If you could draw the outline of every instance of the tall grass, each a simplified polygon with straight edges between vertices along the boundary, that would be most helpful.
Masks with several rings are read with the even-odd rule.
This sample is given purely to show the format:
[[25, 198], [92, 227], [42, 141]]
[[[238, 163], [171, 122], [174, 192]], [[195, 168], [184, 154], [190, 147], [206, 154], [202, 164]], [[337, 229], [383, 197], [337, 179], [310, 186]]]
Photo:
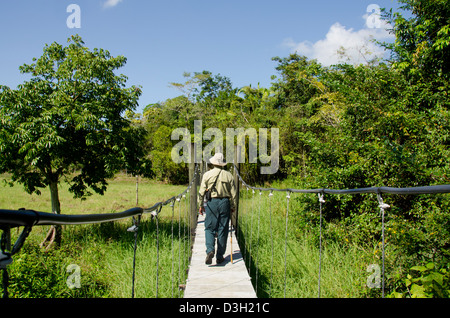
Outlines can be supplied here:
[[296, 225], [296, 219], [302, 211], [300, 206], [296, 204], [295, 195], [304, 195], [290, 193], [289, 208], [287, 204], [286, 193], [274, 192], [273, 196], [269, 197], [269, 192], [253, 193], [244, 189], [241, 194], [239, 217], [240, 221], [239, 239], [241, 248], [256, 291], [259, 297], [295, 297], [302, 298], [319, 296], [319, 265], [320, 263], [320, 297], [340, 298], [345, 297], [362, 297], [367, 296], [368, 292], [366, 285], [367, 279], [370, 274], [365, 271], [371, 260], [371, 252], [353, 244], [340, 244], [322, 238], [322, 250], [319, 244], [319, 228], [311, 223], [309, 230], [299, 231]]
[[[185, 283], [190, 252], [189, 245], [189, 238], [186, 231], [187, 223], [178, 223], [177, 219], [172, 223], [171, 218], [161, 217], [156, 225], [156, 220], [145, 216], [141, 221], [137, 235], [135, 265], [135, 297], [153, 298], [158, 297], [181, 297], [182, 293], [178, 287]], [[100, 267], [103, 274], [109, 278], [109, 297], [130, 297], [132, 290], [132, 278], [135, 240], [134, 233], [127, 232], [127, 228], [131, 225], [123, 222], [115, 222], [95, 225], [90, 229], [86, 228], [92, 235], [86, 239], [86, 249], [81, 255], [80, 259], [87, 264], [94, 264]], [[77, 241], [79, 237], [90, 236], [85, 233], [77, 231], [67, 237], [67, 241]], [[172, 224], [174, 229], [172, 238]]]
[[[285, 193], [275, 192], [271, 198], [269, 192], [255, 193], [243, 189], [241, 193], [239, 217], [239, 242], [258, 297], [317, 297], [319, 293], [319, 264], [321, 260], [320, 297], [357, 297], [378, 296], [380, 290], [368, 290], [366, 283], [369, 275], [366, 271], [368, 264], [379, 262], [379, 255], [374, 255], [372, 250], [341, 240], [330, 240], [323, 234], [321, 257], [319, 246], [319, 229], [316, 223], [301, 229], [297, 226], [303, 212], [296, 199], [299, 194], [291, 194], [288, 213]], [[34, 228], [23, 249], [8, 268], [11, 276], [11, 297], [131, 297], [135, 235], [127, 230], [132, 224], [132, 219], [108, 223], [88, 225], [64, 226], [62, 246], [47, 253], [37, 246], [49, 228], [41, 226]], [[185, 208], [189, 206], [188, 198], [184, 198], [173, 207], [164, 206], [157, 221], [149, 215], [143, 216], [138, 232], [135, 265], [135, 297], [183, 297], [183, 292], [178, 286], [185, 284], [190, 252], [190, 242], [187, 227], [188, 223]], [[136, 205], [136, 179], [124, 175], [119, 175], [109, 182], [108, 190], [104, 196], [92, 195], [84, 201], [74, 200], [64, 184], [60, 185], [62, 213], [106, 213], [122, 211]], [[50, 195], [44, 192], [41, 196], [26, 194], [20, 186], [9, 187], [0, 185], [0, 209], [15, 209], [23, 207], [40, 211], [50, 211]], [[180, 193], [186, 187], [168, 185], [148, 180], [139, 180], [139, 206], [146, 207]], [[81, 269], [81, 289], [68, 289], [66, 267], [76, 263]], [[19, 233], [14, 230], [12, 234], [15, 239]], [[320, 213], [317, 207], [316, 216]]]

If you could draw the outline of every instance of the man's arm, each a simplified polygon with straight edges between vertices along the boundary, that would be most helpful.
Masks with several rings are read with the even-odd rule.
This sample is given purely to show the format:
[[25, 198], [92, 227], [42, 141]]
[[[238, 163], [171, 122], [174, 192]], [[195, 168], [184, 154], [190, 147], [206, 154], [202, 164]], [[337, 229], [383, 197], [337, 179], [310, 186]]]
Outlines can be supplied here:
[[199, 190], [198, 195], [198, 199], [199, 213], [201, 213], [201, 215], [204, 211], [203, 200], [206, 189], [206, 182], [205, 175], [203, 175]]

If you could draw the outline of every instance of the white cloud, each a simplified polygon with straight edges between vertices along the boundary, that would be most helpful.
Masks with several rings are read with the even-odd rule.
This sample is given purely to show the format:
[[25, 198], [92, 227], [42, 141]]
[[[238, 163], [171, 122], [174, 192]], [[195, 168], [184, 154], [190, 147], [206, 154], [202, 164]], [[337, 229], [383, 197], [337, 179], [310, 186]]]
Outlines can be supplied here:
[[108, 0], [104, 3], [103, 7], [106, 8], [114, 7], [115, 6], [119, 3], [123, 1], [124, 0]]
[[388, 26], [382, 21], [373, 29], [373, 21], [369, 21], [370, 16], [366, 15], [362, 17], [366, 20], [366, 28], [356, 31], [351, 28], [348, 29], [339, 23], [333, 24], [328, 31], [324, 39], [319, 40], [314, 43], [307, 41], [297, 43], [292, 39], [285, 39], [283, 45], [292, 51], [312, 59], [316, 59], [322, 64], [327, 66], [343, 62], [354, 64], [365, 63], [375, 58], [382, 58], [385, 54], [385, 50], [371, 41], [375, 39], [380, 41], [384, 40], [388, 40], [393, 37], [386, 29]]

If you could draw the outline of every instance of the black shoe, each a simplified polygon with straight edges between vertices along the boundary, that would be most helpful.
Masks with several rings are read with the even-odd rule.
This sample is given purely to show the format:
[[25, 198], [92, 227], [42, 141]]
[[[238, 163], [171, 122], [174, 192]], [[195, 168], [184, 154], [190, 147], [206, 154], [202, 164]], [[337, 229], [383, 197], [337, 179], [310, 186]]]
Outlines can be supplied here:
[[221, 258], [217, 258], [216, 260], [216, 264], [222, 264], [220, 263], [224, 262], [225, 259], [222, 257]]
[[208, 264], [212, 264], [212, 260], [214, 256], [214, 252], [209, 252], [206, 257], [205, 264], [210, 265]]

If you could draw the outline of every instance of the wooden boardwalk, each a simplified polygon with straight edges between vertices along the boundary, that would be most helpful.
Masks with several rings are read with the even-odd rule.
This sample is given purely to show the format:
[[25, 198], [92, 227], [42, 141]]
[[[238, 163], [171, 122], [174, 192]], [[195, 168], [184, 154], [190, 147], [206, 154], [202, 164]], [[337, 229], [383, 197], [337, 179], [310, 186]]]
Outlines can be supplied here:
[[205, 265], [206, 252], [204, 228], [204, 216], [199, 215], [198, 220], [195, 239], [193, 247], [192, 255], [185, 292], [184, 293], [184, 298], [256, 298], [256, 294], [254, 290], [244, 261], [237, 242], [234, 231], [230, 232], [232, 236], [232, 247], [233, 263], [231, 263], [230, 250], [230, 237], [229, 235], [227, 246], [227, 251], [224, 256], [225, 260], [222, 264], [216, 264], [216, 259], [214, 258], [211, 265]]

